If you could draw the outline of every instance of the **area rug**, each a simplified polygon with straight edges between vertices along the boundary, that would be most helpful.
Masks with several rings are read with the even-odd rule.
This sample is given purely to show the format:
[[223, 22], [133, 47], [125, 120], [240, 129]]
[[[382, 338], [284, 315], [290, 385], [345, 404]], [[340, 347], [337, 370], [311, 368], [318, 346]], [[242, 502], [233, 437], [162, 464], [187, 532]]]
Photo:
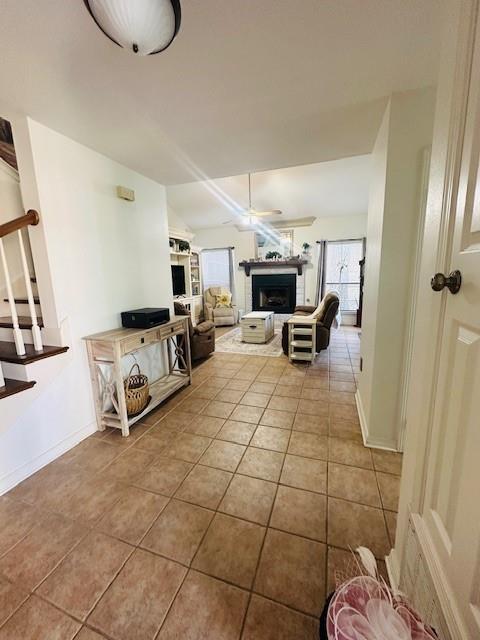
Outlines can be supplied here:
[[237, 326], [227, 333], [217, 339], [215, 347], [216, 351], [224, 353], [234, 353], [255, 355], [273, 357], [280, 357], [283, 353], [281, 341], [282, 339], [282, 328], [283, 324], [291, 315], [279, 314], [275, 316], [275, 330], [273, 338], [265, 344], [249, 343], [242, 342], [241, 326]]

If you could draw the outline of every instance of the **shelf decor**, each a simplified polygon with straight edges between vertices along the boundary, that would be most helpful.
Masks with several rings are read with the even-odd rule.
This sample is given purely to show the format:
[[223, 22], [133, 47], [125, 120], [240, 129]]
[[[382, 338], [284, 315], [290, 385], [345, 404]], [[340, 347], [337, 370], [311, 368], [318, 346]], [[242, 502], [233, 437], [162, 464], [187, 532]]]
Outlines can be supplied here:
[[256, 259], [244, 260], [239, 263], [240, 267], [244, 268], [246, 276], [250, 276], [250, 272], [252, 268], [265, 268], [288, 267], [296, 267], [299, 276], [301, 276], [303, 272], [303, 265], [308, 264], [308, 260], [299, 258], [292, 258], [294, 257], [281, 260], [258, 260]]

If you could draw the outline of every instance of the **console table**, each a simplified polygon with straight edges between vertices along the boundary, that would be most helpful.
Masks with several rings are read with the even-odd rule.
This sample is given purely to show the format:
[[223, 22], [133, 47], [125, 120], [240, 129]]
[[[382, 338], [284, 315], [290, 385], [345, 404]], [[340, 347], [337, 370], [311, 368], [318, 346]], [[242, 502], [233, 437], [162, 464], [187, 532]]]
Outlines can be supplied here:
[[[174, 316], [169, 322], [149, 329], [130, 329], [120, 328], [84, 337], [87, 347], [91, 379], [94, 395], [96, 416], [98, 429], [102, 432], [107, 427], [121, 428], [122, 436], [129, 436], [129, 427], [156, 407], [177, 390], [191, 383], [191, 364], [189, 336], [188, 316]], [[155, 343], [164, 343], [167, 354], [168, 374], [154, 381], [149, 380], [149, 392], [151, 399], [144, 411], [134, 416], [128, 416], [126, 410], [122, 364], [123, 357]], [[107, 404], [113, 405], [111, 409], [105, 410]]]

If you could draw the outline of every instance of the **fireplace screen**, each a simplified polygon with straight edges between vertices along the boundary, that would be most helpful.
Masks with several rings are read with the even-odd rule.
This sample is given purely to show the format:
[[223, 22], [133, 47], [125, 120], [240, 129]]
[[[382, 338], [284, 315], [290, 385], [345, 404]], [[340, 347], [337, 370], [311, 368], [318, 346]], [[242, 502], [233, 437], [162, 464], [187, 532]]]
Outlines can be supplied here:
[[273, 311], [277, 313], [293, 313], [296, 302], [296, 274], [284, 274], [282, 275], [252, 275], [252, 309], [255, 311]]

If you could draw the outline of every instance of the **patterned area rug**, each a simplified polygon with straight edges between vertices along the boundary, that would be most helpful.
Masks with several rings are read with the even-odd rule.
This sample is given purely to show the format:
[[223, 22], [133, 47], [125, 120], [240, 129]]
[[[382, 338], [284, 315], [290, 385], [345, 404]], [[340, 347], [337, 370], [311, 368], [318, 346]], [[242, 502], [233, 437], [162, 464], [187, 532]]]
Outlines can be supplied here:
[[281, 342], [281, 335], [283, 323], [291, 316], [287, 314], [277, 314], [275, 317], [275, 330], [273, 338], [265, 344], [248, 343], [242, 342], [241, 326], [237, 326], [216, 340], [216, 351], [226, 353], [234, 353], [256, 355], [274, 357], [279, 357], [283, 354]]

